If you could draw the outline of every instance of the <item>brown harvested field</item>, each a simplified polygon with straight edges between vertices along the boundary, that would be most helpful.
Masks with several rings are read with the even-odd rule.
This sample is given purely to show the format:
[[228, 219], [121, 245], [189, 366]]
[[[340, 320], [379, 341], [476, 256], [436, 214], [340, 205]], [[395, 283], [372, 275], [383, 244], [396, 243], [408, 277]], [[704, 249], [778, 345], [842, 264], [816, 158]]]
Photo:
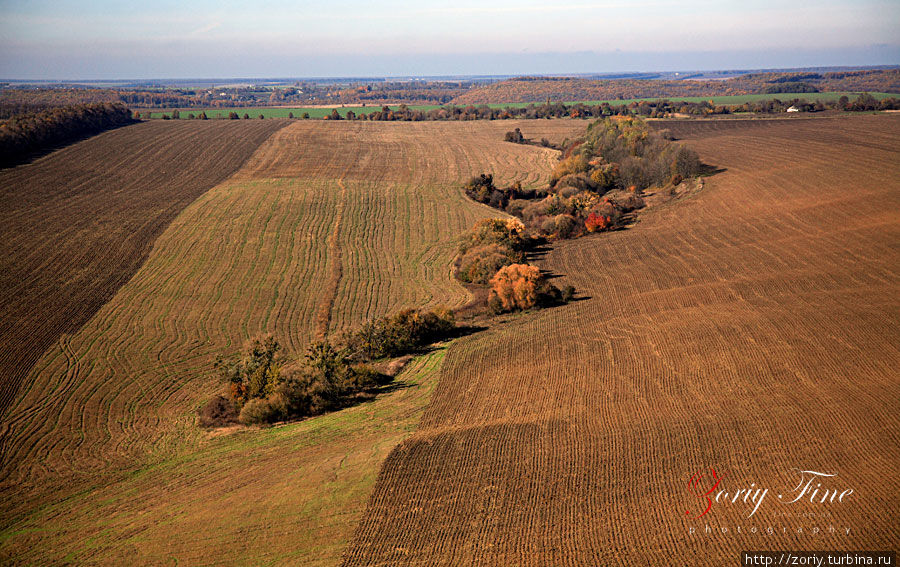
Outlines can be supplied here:
[[158, 121], [117, 129], [63, 149], [27, 165], [0, 171], [0, 416], [13, 400], [20, 384], [40, 355], [62, 335], [76, 331], [133, 275], [147, 257], [154, 240], [177, 214], [198, 196], [234, 173], [261, 143], [286, 122], [262, 121], [247, 126], [212, 121], [190, 124]]
[[492, 170], [503, 183], [521, 179], [535, 184], [547, 176], [556, 156], [552, 150], [503, 142], [503, 134], [518, 125], [527, 136], [560, 140], [585, 128], [584, 121], [540, 121], [526, 122], [383, 123], [296, 121], [268, 138], [236, 174], [193, 200], [155, 241], [145, 264], [83, 325], [52, 344], [31, 371], [2, 422], [8, 430], [0, 498], [0, 562], [107, 564], [185, 562], [336, 564], [364, 506], [382, 459], [414, 428], [429, 398], [443, 350], [413, 364], [396, 389], [363, 406], [272, 429], [252, 429], [211, 437], [196, 427], [196, 408], [223, 387], [212, 368], [217, 356], [235, 354], [249, 337], [272, 331], [293, 354], [323, 330], [332, 332], [406, 306], [461, 305], [470, 297], [450, 274], [456, 236], [476, 221], [497, 212], [465, 199], [460, 184], [473, 174]]
[[[542, 261], [586, 298], [559, 308], [508, 318], [507, 324], [453, 343], [443, 366], [438, 387], [416, 433], [391, 452], [380, 473], [369, 506], [345, 558], [345, 565], [737, 565], [741, 549], [897, 549], [900, 544], [900, 374], [900, 119], [891, 115], [830, 119], [663, 123], [722, 172], [709, 178], [701, 191], [647, 212], [633, 229], [560, 244]], [[769, 488], [768, 495], [754, 516], [744, 501], [717, 503], [699, 520], [700, 499], [688, 491], [689, 477], [710, 467], [725, 475], [719, 489]], [[820, 488], [855, 490], [843, 504], [784, 503], [795, 497], [800, 470], [839, 474]]]

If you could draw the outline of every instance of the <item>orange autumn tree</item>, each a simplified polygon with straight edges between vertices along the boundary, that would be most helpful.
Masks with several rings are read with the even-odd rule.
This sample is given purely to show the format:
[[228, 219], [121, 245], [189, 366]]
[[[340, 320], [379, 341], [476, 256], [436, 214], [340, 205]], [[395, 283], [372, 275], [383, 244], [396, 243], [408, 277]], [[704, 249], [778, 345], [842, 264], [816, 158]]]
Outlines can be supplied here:
[[591, 212], [585, 221], [585, 225], [588, 232], [596, 232], [605, 230], [611, 226], [611, 217], [598, 214], [595, 212]]
[[490, 308], [496, 312], [504, 312], [530, 309], [536, 306], [558, 303], [561, 299], [561, 291], [547, 281], [536, 266], [524, 264], [511, 264], [500, 269], [490, 281], [491, 289], [488, 300]]

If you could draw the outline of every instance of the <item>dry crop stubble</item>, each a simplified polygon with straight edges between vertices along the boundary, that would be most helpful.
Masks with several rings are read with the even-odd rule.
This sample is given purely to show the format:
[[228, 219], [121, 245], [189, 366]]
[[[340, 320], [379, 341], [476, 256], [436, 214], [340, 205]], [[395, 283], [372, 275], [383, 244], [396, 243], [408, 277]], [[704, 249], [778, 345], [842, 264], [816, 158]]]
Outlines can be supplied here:
[[[590, 299], [512, 319], [507, 325], [465, 339], [450, 347], [437, 390], [417, 432], [389, 455], [344, 564], [349, 565], [557, 565], [734, 562], [742, 549], [896, 549], [899, 542], [895, 524], [900, 505], [898, 474], [900, 327], [900, 212], [900, 120], [880, 115], [818, 120], [663, 123], [710, 163], [727, 170], [706, 180], [702, 191], [647, 212], [633, 229], [562, 243], [546, 256], [543, 264]], [[699, 504], [686, 487], [690, 476], [710, 466], [723, 473], [730, 491], [751, 486], [772, 488], [768, 502], [750, 519], [747, 506], [717, 505], [700, 521], [685, 514]], [[797, 483], [797, 469], [838, 473], [836, 485], [855, 490], [845, 505], [781, 507], [774, 492], [789, 493]], [[771, 525], [779, 534], [766, 537], [763, 531]]]
[[[406, 306], [462, 305], [469, 297], [453, 279], [450, 267], [456, 236], [479, 219], [497, 212], [466, 200], [459, 186], [471, 175], [490, 170], [507, 183], [524, 177], [534, 183], [546, 177], [555, 159], [555, 151], [502, 142], [504, 132], [519, 125], [528, 136], [561, 139], [575, 134], [585, 123], [571, 121], [447, 123], [294, 122], [270, 137], [232, 178], [200, 196], [160, 235], [142, 268], [79, 331], [64, 335], [37, 363], [3, 422], [9, 427], [7, 457], [4, 462], [3, 556], [39, 559], [75, 554], [82, 559], [87, 551], [74, 525], [89, 531], [97, 560], [128, 556], [154, 558], [163, 553], [154, 542], [169, 542], [178, 556], [191, 560], [188, 521], [228, 511], [230, 502], [251, 501], [257, 497], [251, 480], [236, 482], [223, 493], [220, 481], [181, 468], [208, 458], [207, 450], [228, 450], [231, 442], [213, 446], [196, 427], [195, 408], [221, 388], [211, 367], [217, 355], [236, 353], [248, 337], [271, 331], [295, 354], [320, 330], [322, 309], [328, 312], [327, 329], [332, 332]], [[226, 521], [208, 540], [227, 558], [248, 560], [256, 554], [287, 553], [291, 538], [268, 520], [266, 508], [240, 507], [240, 517]], [[325, 562], [335, 563], [340, 547], [334, 538], [348, 538], [367, 494], [364, 485], [350, 484], [355, 500], [305, 511], [304, 489], [285, 496], [285, 509], [299, 510], [307, 530], [338, 517], [336, 531], [322, 537], [330, 550]], [[355, 475], [364, 480], [416, 422], [389, 414], [347, 445], [346, 454], [358, 463]], [[249, 479], [265, 471], [275, 478], [294, 478], [296, 459], [342, 451], [323, 443], [279, 459], [275, 448], [264, 464], [243, 458], [219, 473]], [[143, 481], [165, 487], [168, 474], [179, 475], [168, 498], [142, 499]], [[105, 517], [102, 506], [119, 504], [136, 513], [121, 517], [105, 532], [93, 518]], [[257, 526], [264, 536], [250, 541], [240, 535], [242, 523]], [[286, 427], [292, 443], [303, 445], [304, 425]], [[428, 398], [421, 398], [404, 412], [419, 412]], [[333, 232], [339, 211], [341, 231]]]

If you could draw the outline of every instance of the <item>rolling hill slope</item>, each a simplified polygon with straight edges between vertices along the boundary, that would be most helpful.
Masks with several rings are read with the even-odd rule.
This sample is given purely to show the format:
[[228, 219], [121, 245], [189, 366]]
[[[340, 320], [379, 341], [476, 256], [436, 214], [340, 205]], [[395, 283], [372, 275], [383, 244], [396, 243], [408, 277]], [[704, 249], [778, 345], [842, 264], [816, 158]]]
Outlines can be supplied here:
[[[344, 565], [546, 565], [729, 564], [747, 549], [896, 549], [900, 541], [894, 522], [900, 506], [900, 417], [900, 272], [900, 121], [897, 117], [864, 116], [821, 120], [700, 121], [663, 124], [723, 172], [708, 179], [702, 191], [647, 212], [633, 229], [560, 244], [544, 259], [544, 266], [575, 286], [586, 299], [559, 308], [509, 318], [509, 324], [455, 343], [449, 350], [436, 391], [416, 433], [395, 449], [384, 463], [367, 510], [345, 558]], [[715, 502], [707, 516], [697, 518], [706, 502], [688, 489], [689, 478], [712, 467], [729, 493], [750, 487], [772, 489], [755, 514], [745, 500]], [[854, 490], [845, 503], [784, 502], [797, 495], [801, 471], [825, 472], [820, 489]]]

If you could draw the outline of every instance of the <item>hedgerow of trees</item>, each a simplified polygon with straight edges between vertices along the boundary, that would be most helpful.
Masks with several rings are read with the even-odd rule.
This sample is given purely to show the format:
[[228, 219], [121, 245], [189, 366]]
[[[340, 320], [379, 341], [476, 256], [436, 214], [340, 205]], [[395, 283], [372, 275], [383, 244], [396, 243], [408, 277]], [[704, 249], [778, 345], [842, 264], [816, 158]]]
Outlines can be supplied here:
[[228, 386], [228, 393], [214, 398], [200, 409], [200, 423], [204, 426], [219, 426], [238, 422], [248, 424], [267, 423], [316, 415], [343, 407], [393, 378], [378, 370], [375, 365], [380, 361], [417, 352], [431, 344], [452, 336], [457, 330], [453, 312], [443, 307], [428, 311], [409, 309], [367, 323], [357, 330], [345, 333], [332, 340], [326, 339], [310, 343], [302, 357], [295, 359], [284, 356], [277, 340], [270, 336], [252, 341], [240, 360], [220, 361], [216, 364], [220, 377]]

